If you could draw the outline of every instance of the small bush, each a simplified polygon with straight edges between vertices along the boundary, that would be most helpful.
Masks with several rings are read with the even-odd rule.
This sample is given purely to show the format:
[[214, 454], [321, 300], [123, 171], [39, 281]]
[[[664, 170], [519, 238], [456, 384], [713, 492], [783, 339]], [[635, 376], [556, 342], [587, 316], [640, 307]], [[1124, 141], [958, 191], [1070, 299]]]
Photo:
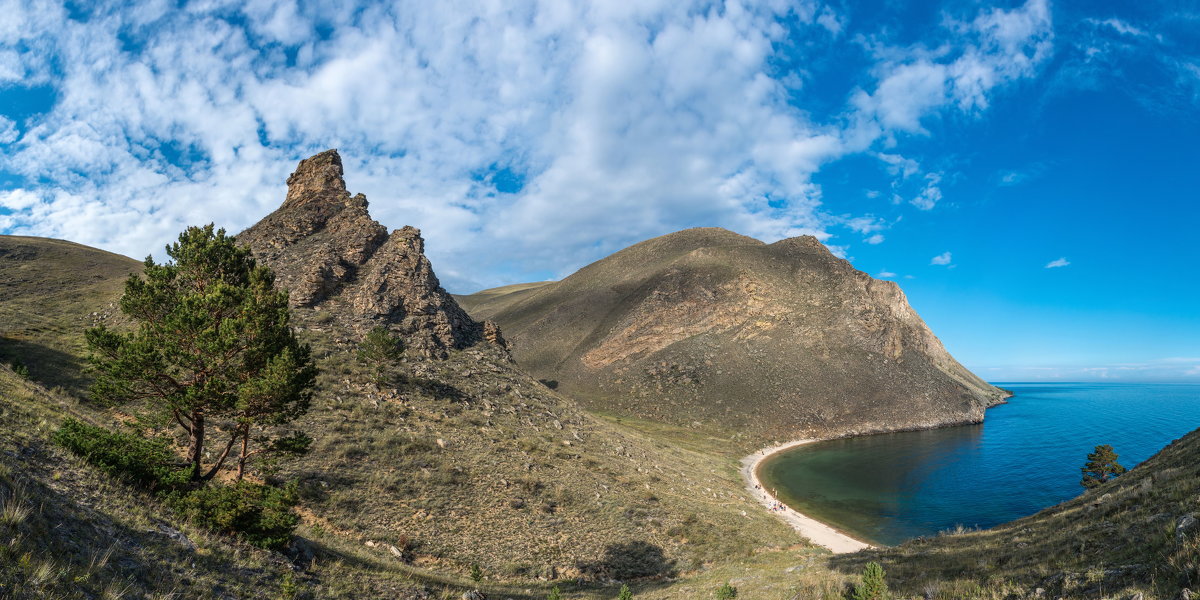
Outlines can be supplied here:
[[28, 368], [20, 359], [16, 359], [11, 362], [10, 366], [14, 373], [24, 379], [28, 380], [31, 376]]
[[222, 533], [239, 535], [253, 545], [268, 549], [278, 549], [288, 544], [300, 518], [292, 511], [298, 500], [295, 485], [279, 488], [242, 481], [232, 485], [213, 484], [186, 494], [177, 494], [171, 497], [169, 503], [183, 516], [198, 526]]
[[562, 600], [562, 595], [560, 589], [556, 584], [551, 590], [547, 597], [547, 600]]
[[735, 600], [738, 596], [737, 588], [730, 585], [731, 584], [727, 582], [716, 590], [716, 600]]
[[168, 490], [179, 486], [187, 481], [189, 474], [188, 470], [179, 466], [179, 459], [171, 450], [166, 440], [149, 438], [133, 433], [114, 432], [69, 418], [52, 435], [52, 440], [113, 477], [121, 478], [151, 490]]
[[622, 585], [616, 600], [633, 600], [633, 595], [628, 585]]

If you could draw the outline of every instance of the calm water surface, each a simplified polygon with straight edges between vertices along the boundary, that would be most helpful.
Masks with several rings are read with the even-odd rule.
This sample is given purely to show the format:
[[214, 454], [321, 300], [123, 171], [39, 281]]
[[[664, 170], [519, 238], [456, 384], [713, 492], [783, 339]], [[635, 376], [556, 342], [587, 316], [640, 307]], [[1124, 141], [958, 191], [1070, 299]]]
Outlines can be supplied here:
[[804, 513], [826, 521], [861, 538], [889, 545], [961, 525], [985, 528], [1026, 516], [1080, 494], [1080, 467], [1097, 444], [1113, 444], [1122, 465], [1132, 468], [1172, 441], [1200, 426], [1200, 384], [1039, 384], [998, 383], [1017, 394], [1007, 404], [988, 410], [984, 424], [927, 431], [877, 435], [814, 443], [778, 455], [764, 463], [759, 473], [765, 485], [776, 488], [781, 500]]

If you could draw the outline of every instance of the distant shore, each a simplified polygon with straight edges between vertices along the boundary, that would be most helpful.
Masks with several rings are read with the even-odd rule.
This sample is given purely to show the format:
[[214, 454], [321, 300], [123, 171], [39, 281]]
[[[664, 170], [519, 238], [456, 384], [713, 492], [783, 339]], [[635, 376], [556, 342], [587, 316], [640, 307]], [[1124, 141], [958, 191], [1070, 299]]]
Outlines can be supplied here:
[[854, 538], [820, 521], [796, 511], [780, 501], [765, 488], [758, 476], [758, 468], [765, 459], [777, 453], [802, 445], [817, 441], [816, 439], [803, 439], [765, 448], [743, 458], [741, 472], [746, 483], [746, 489], [766, 508], [781, 518], [802, 535], [814, 543], [829, 549], [836, 554], [854, 552], [874, 546]]

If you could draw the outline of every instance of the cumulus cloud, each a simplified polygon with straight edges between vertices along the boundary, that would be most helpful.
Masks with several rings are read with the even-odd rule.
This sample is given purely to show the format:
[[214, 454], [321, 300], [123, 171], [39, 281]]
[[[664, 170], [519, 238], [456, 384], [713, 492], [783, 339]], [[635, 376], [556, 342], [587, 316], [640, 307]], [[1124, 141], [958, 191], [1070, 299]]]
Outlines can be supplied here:
[[864, 239], [864, 242], [871, 245], [876, 245], [881, 243], [885, 241], [885, 237], [881, 234], [874, 234]]
[[1054, 268], [1058, 268], [1068, 266], [1071, 264], [1065, 257], [1061, 257], [1052, 261], [1051, 261], [1044, 266], [1048, 269]]
[[1051, 16], [1047, 0], [1028, 0], [1024, 5], [1012, 10], [993, 9], [979, 14], [972, 21], [950, 22], [960, 35], [952, 45], [933, 48], [916, 47], [899, 54], [888, 48], [880, 53], [886, 57], [877, 68], [881, 81], [873, 92], [860, 91], [852, 102], [865, 113], [872, 114], [883, 128], [918, 134], [929, 134], [921, 122], [936, 107], [952, 104], [965, 111], [981, 110], [989, 106], [988, 95], [996, 86], [1030, 75], [1051, 55], [1053, 34]]
[[[833, 160], [880, 146], [894, 147], [895, 132], [922, 132], [922, 120], [942, 110], [983, 110], [993, 89], [1031, 73], [1049, 51], [1050, 21], [1043, 2], [1032, 0], [1013, 10], [986, 10], [965, 21], [947, 23], [951, 52], [876, 44], [877, 64], [839, 117], [817, 122], [787, 92], [786, 79], [801, 75], [776, 72], [771, 63], [788, 35], [826, 44], [844, 39], [845, 17], [813, 0], [789, 4], [541, 2], [534, 0], [463, 7], [440, 3], [338, 5], [289, 1], [209, 2], [174, 11], [157, 2], [91, 7], [74, 17], [59, 5], [0, 0], [0, 82], [53, 86], [54, 107], [28, 118], [0, 120], [0, 167], [24, 181], [5, 194], [0, 229], [13, 232], [66, 238], [139, 257], [158, 249], [186, 225], [213, 221], [237, 232], [281, 203], [284, 180], [299, 158], [334, 146], [342, 150], [350, 190], [368, 194], [375, 217], [392, 228], [411, 223], [423, 229], [436, 269], [455, 290], [560, 275], [629, 243], [689, 226], [719, 225], [769, 241], [806, 233], [828, 238], [827, 227], [843, 222], [823, 212], [814, 173]], [[908, 202], [930, 210], [941, 200], [940, 173], [913, 171], [901, 156], [896, 173], [917, 185]], [[875, 230], [859, 230], [868, 244], [883, 241]]]
[[950, 265], [952, 261], [952, 253], [948, 251], [943, 253], [932, 258], [930, 264], [933, 265]]
[[896, 273], [885, 270], [882, 270], [874, 276], [880, 278], [893, 278], [898, 277]]

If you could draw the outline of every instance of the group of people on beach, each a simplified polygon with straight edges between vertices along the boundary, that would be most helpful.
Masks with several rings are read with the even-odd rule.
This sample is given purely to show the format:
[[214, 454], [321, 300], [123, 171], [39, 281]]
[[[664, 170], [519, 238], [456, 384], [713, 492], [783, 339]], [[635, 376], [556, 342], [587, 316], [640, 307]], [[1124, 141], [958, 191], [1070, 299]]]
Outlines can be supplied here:
[[[772, 500], [768, 506], [769, 510], [776, 512], [781, 512], [785, 511], [787, 507], [781, 502], [776, 501], [772, 499]], [[761, 485], [756, 483], [754, 486], [756, 490], [761, 490], [763, 489]], [[777, 491], [773, 490], [771, 496], [775, 495]]]

